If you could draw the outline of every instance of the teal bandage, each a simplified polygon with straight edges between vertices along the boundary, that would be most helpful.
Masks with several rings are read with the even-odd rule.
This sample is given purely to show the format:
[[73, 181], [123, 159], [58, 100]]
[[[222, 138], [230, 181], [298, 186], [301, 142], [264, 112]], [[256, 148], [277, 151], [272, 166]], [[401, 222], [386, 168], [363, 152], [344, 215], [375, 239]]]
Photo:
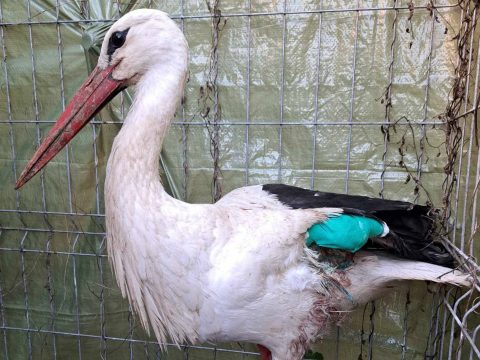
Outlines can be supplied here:
[[309, 228], [307, 233], [306, 243], [308, 247], [314, 243], [321, 247], [331, 248], [355, 252], [365, 245], [368, 239], [382, 235], [384, 231], [383, 225], [380, 221], [367, 217], [351, 215], [334, 216], [321, 223], [316, 224]]

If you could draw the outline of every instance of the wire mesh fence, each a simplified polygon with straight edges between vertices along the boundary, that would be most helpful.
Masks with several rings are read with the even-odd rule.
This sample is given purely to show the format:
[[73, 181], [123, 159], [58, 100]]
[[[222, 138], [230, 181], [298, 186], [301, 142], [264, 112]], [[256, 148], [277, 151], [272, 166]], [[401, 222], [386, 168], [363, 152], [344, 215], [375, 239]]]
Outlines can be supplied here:
[[[174, 196], [192, 202], [211, 202], [237, 186], [278, 181], [310, 188], [430, 203], [442, 209], [450, 243], [466, 271], [478, 272], [477, 200], [480, 171], [476, 124], [480, 67], [477, 4], [473, 1], [331, 1], [327, 2], [291, 1], [94, 1], [26, 0], [22, 2], [0, 0], [0, 38], [2, 49], [0, 140], [0, 354], [6, 359], [39, 358], [138, 358], [245, 359], [259, 357], [254, 346], [235, 344], [171, 347], [164, 355], [152, 337], [146, 336], [117, 288], [106, 259], [103, 199], [103, 181], [109, 148], [131, 103], [130, 93], [124, 92], [109, 108], [101, 112], [76, 141], [25, 190], [14, 192], [13, 185], [32, 152], [96, 60], [104, 31], [123, 13], [142, 6], [166, 10], [184, 31], [190, 46], [190, 79], [162, 155], [163, 182]], [[336, 358], [467, 359], [480, 358], [479, 284], [466, 292], [448, 288], [438, 293], [419, 283], [356, 311], [352, 320], [315, 345], [310, 357]]]

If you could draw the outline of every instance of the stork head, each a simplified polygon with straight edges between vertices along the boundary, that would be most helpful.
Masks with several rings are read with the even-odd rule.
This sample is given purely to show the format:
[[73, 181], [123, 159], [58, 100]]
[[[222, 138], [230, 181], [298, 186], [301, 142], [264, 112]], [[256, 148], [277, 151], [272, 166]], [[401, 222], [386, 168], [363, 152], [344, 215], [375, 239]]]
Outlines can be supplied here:
[[184, 35], [175, 23], [163, 11], [147, 9], [138, 9], [126, 14], [112, 25], [106, 34], [103, 42], [97, 67], [101, 69], [112, 68], [111, 74], [112, 78], [127, 85], [135, 85], [148, 70], [159, 65], [165, 66], [185, 66], [186, 56], [188, 47]]
[[174, 22], [163, 12], [157, 10], [139, 9], [128, 13], [114, 23], [105, 36], [96, 68], [92, 72], [73, 97], [68, 105], [39, 147], [17, 181], [15, 188], [20, 188], [49, 162], [118, 92], [131, 85], [135, 85], [141, 81], [146, 73], [152, 70], [162, 71], [166, 74], [174, 68], [186, 69], [188, 47], [184, 35]]

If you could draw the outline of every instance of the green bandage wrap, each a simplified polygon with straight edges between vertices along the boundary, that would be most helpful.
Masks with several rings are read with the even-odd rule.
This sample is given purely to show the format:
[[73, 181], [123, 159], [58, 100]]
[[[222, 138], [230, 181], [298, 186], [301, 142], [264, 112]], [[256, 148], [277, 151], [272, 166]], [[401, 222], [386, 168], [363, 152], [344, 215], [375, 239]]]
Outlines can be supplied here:
[[321, 247], [331, 248], [355, 252], [365, 245], [368, 239], [380, 236], [384, 230], [382, 223], [374, 219], [362, 216], [346, 215], [334, 216], [321, 223], [316, 224], [309, 228], [307, 232], [306, 245], [309, 246], [314, 243]]

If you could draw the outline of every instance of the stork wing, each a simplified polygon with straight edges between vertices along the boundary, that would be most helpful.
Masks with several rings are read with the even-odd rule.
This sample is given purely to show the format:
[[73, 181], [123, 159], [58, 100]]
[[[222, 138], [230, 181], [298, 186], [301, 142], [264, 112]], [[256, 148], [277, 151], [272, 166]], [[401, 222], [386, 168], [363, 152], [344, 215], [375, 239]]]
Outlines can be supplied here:
[[388, 200], [363, 196], [340, 194], [307, 190], [302, 188], [280, 184], [268, 184], [261, 186], [252, 186], [240, 188], [233, 191], [220, 200], [219, 204], [233, 205], [245, 209], [261, 209], [270, 210], [340, 208], [344, 214], [358, 215], [374, 218], [386, 223], [390, 231], [386, 236], [372, 239], [364, 248], [372, 250], [380, 248], [403, 258], [428, 262], [445, 266], [453, 266], [453, 259], [442, 243], [436, 240], [438, 233], [434, 211], [430, 207], [412, 204], [408, 202]]
[[[373, 239], [374, 245], [390, 251], [396, 255], [405, 258], [433, 263], [445, 266], [453, 266], [453, 259], [442, 243], [435, 240], [438, 233], [435, 216], [433, 209], [427, 206], [416, 205], [408, 202], [388, 200], [378, 198], [313, 191], [291, 186], [279, 184], [268, 184], [263, 186], [262, 190], [274, 196], [284, 205], [294, 209], [306, 209], [311, 208], [334, 207], [342, 208], [345, 214], [361, 215], [378, 219], [386, 223], [390, 231], [385, 237]], [[372, 247], [371, 243], [366, 245]]]

